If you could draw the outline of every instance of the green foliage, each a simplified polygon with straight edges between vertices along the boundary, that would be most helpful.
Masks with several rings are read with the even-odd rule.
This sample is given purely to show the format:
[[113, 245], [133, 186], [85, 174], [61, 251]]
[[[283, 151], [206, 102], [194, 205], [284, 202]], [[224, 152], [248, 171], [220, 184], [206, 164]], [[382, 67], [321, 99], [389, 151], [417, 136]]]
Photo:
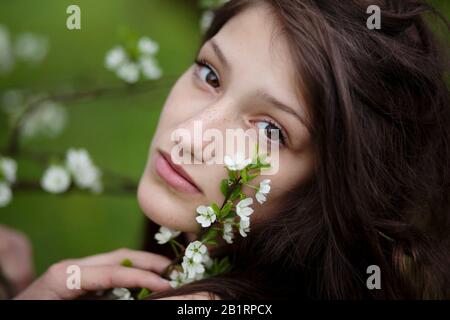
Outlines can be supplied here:
[[229, 257], [225, 257], [221, 259], [213, 259], [212, 267], [208, 269], [208, 276], [216, 276], [230, 271], [231, 269], [231, 263], [230, 265]]
[[137, 299], [139, 300], [143, 300], [150, 296], [152, 292], [148, 289], [144, 288], [142, 288], [137, 295]]
[[214, 9], [221, 6], [222, 5], [227, 2], [229, 1], [227, 0], [199, 0], [199, 4], [200, 8], [205, 9]]
[[201, 241], [202, 242], [205, 244], [217, 244], [217, 242], [216, 237], [217, 239], [218, 234], [217, 230], [213, 228], [210, 228], [203, 237]]
[[128, 259], [124, 259], [121, 263], [121, 265], [127, 267], [131, 267], [133, 266], [132, 261]]
[[228, 179], [224, 179], [221, 181], [220, 188], [221, 192], [224, 196], [225, 197], [227, 196], [228, 186], [229, 186], [228, 181]]
[[[80, 0], [76, 2], [81, 8], [81, 30], [68, 31], [65, 25], [66, 9], [71, 2], [47, 0], [37, 1], [26, 0], [22, 1], [0, 1], [0, 24], [6, 26], [12, 35], [27, 31], [47, 36], [50, 44], [49, 54], [42, 64], [31, 67], [20, 65], [8, 76], [0, 75], [0, 96], [8, 89], [24, 88], [37, 93], [62, 92], [120, 85], [120, 80], [103, 66], [106, 52], [114, 46], [137, 36], [146, 35], [157, 41], [161, 47], [157, 57], [165, 74], [171, 80], [182, 74], [192, 63], [192, 58], [200, 44], [199, 15], [197, 7], [187, 2], [176, 0], [129, 1], [125, 0]], [[24, 232], [32, 242], [37, 274], [44, 272], [51, 264], [67, 258], [79, 257], [111, 251], [121, 247], [141, 249], [143, 225], [146, 221], [133, 192], [122, 196], [96, 196], [77, 191], [61, 195], [54, 195], [43, 192], [15, 192], [13, 201], [8, 207], [0, 209], [0, 223]], [[68, 125], [61, 135], [53, 139], [41, 138], [24, 143], [24, 147], [32, 151], [43, 152], [63, 152], [70, 147], [82, 147], [87, 149], [100, 167], [128, 177], [137, 184], [143, 172], [147, 154], [147, 147], [156, 128], [159, 116], [172, 83], [168, 81], [157, 90], [151, 90], [131, 95], [123, 94], [82, 101], [65, 105], [69, 114]], [[24, 157], [18, 160], [18, 178], [39, 180], [46, 165], [32, 162]], [[3, 149], [10, 135], [8, 121], [4, 113], [0, 111], [0, 145]]]

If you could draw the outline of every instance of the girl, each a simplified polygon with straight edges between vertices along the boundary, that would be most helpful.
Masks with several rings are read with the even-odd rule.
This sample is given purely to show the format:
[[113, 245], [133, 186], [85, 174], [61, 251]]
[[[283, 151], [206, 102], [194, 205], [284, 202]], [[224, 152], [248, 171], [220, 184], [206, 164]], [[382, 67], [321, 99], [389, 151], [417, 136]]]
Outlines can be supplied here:
[[[145, 287], [159, 292], [151, 297], [246, 299], [286, 298], [337, 299], [404, 299], [449, 298], [450, 280], [449, 220], [450, 172], [450, 114], [449, 93], [444, 78], [448, 62], [426, 22], [424, 14], [440, 17], [430, 6], [420, 0], [362, 0], [340, 1], [310, 0], [231, 0], [217, 11], [195, 62], [176, 82], [165, 104], [156, 133], [150, 146], [148, 162], [139, 184], [138, 199], [143, 212], [156, 224], [183, 231], [186, 240], [192, 240], [199, 227], [195, 219], [197, 206], [221, 199], [218, 183], [226, 176], [222, 165], [207, 165], [204, 158], [198, 165], [181, 165], [185, 174], [165, 174], [161, 167], [168, 164], [167, 155], [173, 146], [170, 133], [180, 128], [193, 132], [195, 120], [223, 132], [228, 128], [261, 128], [279, 131], [279, 171], [271, 177], [273, 188], [266, 204], [256, 206], [249, 235], [221, 248], [220, 254], [230, 255], [233, 267], [229, 273], [188, 284], [174, 291], [160, 275], [170, 261], [159, 248], [149, 244], [152, 253], [125, 250], [56, 264], [17, 298], [45, 298], [72, 299], [88, 291], [118, 287]], [[72, 264], [80, 265], [82, 273], [81, 290], [66, 290], [66, 267]], [[377, 5], [381, 11], [381, 29], [368, 29], [368, 5]], [[369, 266], [378, 266], [381, 273], [381, 288], [369, 289], [366, 283]], [[133, 261], [133, 268], [120, 267], [120, 261], [127, 258]], [[194, 152], [189, 142], [182, 142], [183, 152]]]

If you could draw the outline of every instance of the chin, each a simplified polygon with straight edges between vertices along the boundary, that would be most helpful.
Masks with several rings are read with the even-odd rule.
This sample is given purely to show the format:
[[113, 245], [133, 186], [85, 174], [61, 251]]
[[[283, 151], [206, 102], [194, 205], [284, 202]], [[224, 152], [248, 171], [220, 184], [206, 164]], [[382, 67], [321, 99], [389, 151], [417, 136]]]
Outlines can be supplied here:
[[198, 232], [199, 226], [195, 219], [196, 215], [192, 204], [183, 199], [177, 198], [176, 194], [169, 191], [169, 189], [163, 186], [148, 175], [146, 169], [140, 180], [137, 193], [137, 199], [142, 212], [151, 220], [157, 224], [163, 226], [180, 231], [192, 233]]

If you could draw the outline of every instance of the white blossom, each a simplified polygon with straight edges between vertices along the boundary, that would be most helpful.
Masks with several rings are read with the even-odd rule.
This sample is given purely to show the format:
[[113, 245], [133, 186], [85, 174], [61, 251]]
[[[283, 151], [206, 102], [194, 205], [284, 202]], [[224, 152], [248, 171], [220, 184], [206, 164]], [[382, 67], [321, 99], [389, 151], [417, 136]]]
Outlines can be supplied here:
[[201, 263], [204, 259], [204, 257], [207, 253], [207, 249], [205, 245], [201, 242], [199, 241], [195, 241], [190, 243], [187, 247], [185, 252], [185, 256], [188, 258], [192, 258], [194, 262], [199, 263]]
[[88, 152], [84, 149], [77, 149], [71, 148], [67, 151], [66, 156], [66, 165], [70, 172], [75, 175], [80, 171], [87, 167], [89, 167], [93, 165], [92, 161]]
[[27, 106], [25, 97], [22, 91], [16, 89], [12, 89], [4, 92], [1, 98], [1, 108], [8, 116], [9, 123], [11, 127], [16, 123], [26, 108]]
[[266, 197], [270, 191], [270, 184], [271, 180], [269, 179], [264, 179], [260, 184], [258, 190], [258, 191], [255, 196], [258, 202], [262, 204], [268, 199]]
[[205, 254], [203, 257], [203, 265], [208, 269], [212, 267], [213, 263], [213, 261], [209, 255], [210, 254]]
[[105, 58], [105, 65], [107, 69], [111, 70], [115, 70], [120, 66], [126, 62], [128, 61], [127, 55], [123, 47], [121, 46], [117, 46], [108, 51]]
[[148, 37], [141, 37], [137, 43], [137, 56], [131, 56], [123, 46], [117, 46], [108, 51], [105, 58], [105, 67], [110, 70], [115, 72], [118, 77], [126, 82], [131, 84], [139, 81], [141, 73], [144, 78], [153, 80], [158, 79], [162, 76], [162, 71], [158, 64], [158, 63], [154, 56], [159, 51], [159, 44]]
[[27, 32], [18, 35], [15, 41], [14, 48], [15, 56], [19, 59], [35, 64], [40, 63], [47, 55], [49, 47], [49, 43], [48, 39], [44, 36]]
[[143, 75], [148, 79], [155, 80], [153, 79], [158, 79], [162, 76], [162, 72], [158, 65], [157, 66], [157, 61], [152, 57], [145, 57], [140, 59], [140, 65]]
[[127, 62], [118, 67], [118, 68], [116, 73], [118, 77], [128, 83], [136, 83], [139, 79], [139, 65], [133, 62]]
[[133, 296], [132, 298], [131, 295], [131, 291], [126, 288], [114, 288], [112, 292], [112, 294], [119, 298], [115, 300], [134, 300]]
[[9, 33], [6, 27], [0, 25], [0, 74], [6, 74], [12, 71], [15, 61], [13, 53], [12, 46]]
[[[90, 189], [90, 191], [96, 194], [99, 194], [103, 192], [103, 184], [100, 178], [101, 174], [99, 174], [97, 179], [93, 182], [89, 189]], [[96, 169], [98, 170], [100, 169]], [[101, 171], [97, 171], [99, 172]]]
[[183, 272], [186, 273], [188, 279], [193, 279], [197, 280], [204, 274], [205, 270], [204, 265], [200, 262], [196, 262], [193, 257], [184, 256], [182, 264]]
[[252, 198], [246, 198], [242, 200], [236, 205], [236, 211], [237, 215], [241, 218], [241, 220], [247, 221], [249, 220], [249, 216], [253, 213], [254, 210], [250, 207], [249, 206], [254, 203]]
[[101, 172], [99, 168], [93, 164], [88, 152], [84, 149], [74, 149], [72, 148], [67, 151], [66, 158], [66, 165], [68, 169], [73, 176], [75, 183], [79, 188], [84, 189], [89, 189], [93, 192], [98, 193], [102, 191], [103, 187], [101, 181]]
[[164, 244], [168, 242], [172, 239], [177, 237], [180, 233], [180, 231], [178, 231], [171, 229], [167, 227], [161, 226], [158, 233], [155, 234], [155, 239], [157, 240], [158, 244]]
[[207, 29], [211, 26], [212, 22], [213, 21], [215, 16], [213, 11], [209, 10], [207, 10], [202, 13], [202, 14], [200, 22], [200, 28], [203, 33], [207, 31]]
[[200, 20], [200, 26], [201, 30], [204, 34], [210, 26], [215, 16], [213, 10], [216, 9], [221, 6], [230, 1], [231, 0], [211, 0], [207, 1], [203, 0], [202, 3], [202, 7], [207, 10], [204, 11]]
[[250, 231], [250, 221], [248, 220], [243, 220], [241, 219], [239, 223], [239, 233], [240, 233], [242, 237], [246, 237], [248, 232]]
[[33, 137], [37, 135], [44, 135], [50, 137], [56, 137], [65, 128], [67, 121], [67, 111], [61, 105], [51, 101], [45, 101], [34, 111], [27, 117], [22, 129], [22, 133], [25, 137], [29, 138]]
[[261, 157], [260, 155], [260, 163], [265, 164], [270, 164], [271, 162], [271, 157], [266, 155], [262, 155]]
[[196, 218], [196, 220], [203, 228], [210, 227], [212, 223], [216, 222], [216, 215], [212, 207], [208, 206], [208, 207], [202, 205], [196, 208], [196, 210], [199, 215]]
[[158, 43], [157, 43], [148, 37], [141, 37], [138, 42], [138, 48], [141, 53], [145, 55], [153, 55], [157, 53], [159, 49], [159, 47]]
[[252, 160], [251, 158], [247, 159], [246, 160], [244, 156], [242, 153], [238, 152], [234, 157], [227, 155], [224, 157], [224, 161], [225, 165], [229, 170], [234, 171], [238, 171], [242, 170], [250, 164], [251, 164]]
[[170, 275], [170, 280], [169, 282], [171, 287], [173, 288], [177, 288], [189, 282], [189, 280], [186, 273], [185, 272], [181, 272], [177, 270], [173, 270]]
[[41, 180], [41, 184], [42, 188], [48, 192], [53, 193], [62, 193], [66, 191], [69, 187], [71, 182], [69, 173], [64, 167], [56, 165], [52, 165], [45, 171]]
[[223, 238], [228, 244], [232, 244], [233, 242], [234, 235], [233, 231], [233, 227], [232, 223], [229, 223], [227, 222], [223, 224]]
[[7, 182], [11, 183], [9, 184], [15, 183], [16, 179], [17, 166], [16, 161], [10, 158], [2, 157], [0, 157], [0, 170], [2, 171], [3, 175]]
[[74, 175], [74, 179], [75, 183], [79, 188], [84, 189], [88, 189], [93, 192], [98, 193], [102, 191], [102, 187], [100, 182], [101, 176], [101, 172], [99, 168], [93, 165], [85, 167], [78, 171], [76, 175]]
[[6, 207], [12, 200], [12, 192], [10, 187], [7, 183], [3, 182], [0, 182], [0, 207]]
[[24, 98], [22, 93], [20, 90], [12, 89], [11, 90], [5, 91], [2, 96], [2, 110], [6, 112], [7, 114], [11, 114], [15, 112], [18, 108], [19, 107], [23, 106], [24, 102]]

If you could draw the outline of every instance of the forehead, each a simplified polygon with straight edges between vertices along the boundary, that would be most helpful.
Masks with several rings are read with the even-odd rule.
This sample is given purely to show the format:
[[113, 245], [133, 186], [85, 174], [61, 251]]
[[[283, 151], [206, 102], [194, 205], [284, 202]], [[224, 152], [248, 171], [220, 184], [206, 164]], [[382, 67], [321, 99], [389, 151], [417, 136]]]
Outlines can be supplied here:
[[[216, 35], [214, 39], [223, 52], [225, 57], [229, 60], [232, 70], [232, 77], [245, 82], [247, 88], [263, 89], [295, 105], [297, 100], [294, 89], [296, 86], [292, 61], [289, 51], [288, 42], [284, 36], [274, 15], [266, 4], [252, 5], [228, 21]], [[242, 82], [238, 86], [242, 88]]]

